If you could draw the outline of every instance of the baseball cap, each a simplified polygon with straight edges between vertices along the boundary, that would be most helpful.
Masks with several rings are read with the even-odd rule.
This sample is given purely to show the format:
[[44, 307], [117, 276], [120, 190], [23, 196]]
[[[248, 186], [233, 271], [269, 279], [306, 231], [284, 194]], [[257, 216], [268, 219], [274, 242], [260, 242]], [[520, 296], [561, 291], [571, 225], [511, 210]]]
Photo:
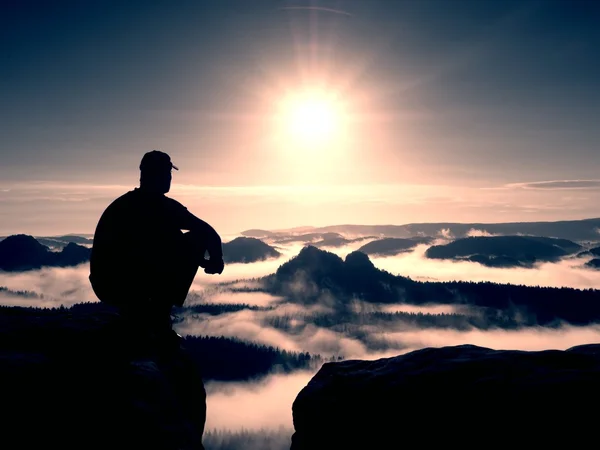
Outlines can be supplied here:
[[158, 150], [152, 150], [152, 151], [145, 153], [142, 159], [139, 167], [141, 171], [148, 170], [153, 171], [163, 169], [171, 169], [179, 170], [178, 167], [173, 164], [169, 155], [168, 154]]

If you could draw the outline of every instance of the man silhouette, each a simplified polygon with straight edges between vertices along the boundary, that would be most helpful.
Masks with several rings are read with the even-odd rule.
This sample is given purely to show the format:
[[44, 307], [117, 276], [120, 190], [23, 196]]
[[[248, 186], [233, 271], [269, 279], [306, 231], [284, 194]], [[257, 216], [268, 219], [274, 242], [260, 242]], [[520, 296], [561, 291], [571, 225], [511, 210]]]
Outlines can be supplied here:
[[[188, 211], [183, 205], [164, 195], [169, 192], [172, 178], [172, 169], [179, 170], [172, 162], [169, 155], [156, 149], [143, 155], [140, 166], [140, 186], [124, 194], [112, 202], [103, 213], [96, 227], [90, 261], [90, 282], [97, 297], [103, 302], [116, 306], [128, 323], [138, 331], [149, 332], [153, 335], [173, 335], [171, 319], [172, 305], [182, 306], [199, 267], [203, 267], [206, 274], [221, 274], [224, 268], [221, 238], [214, 228]], [[204, 259], [207, 251], [210, 259]]]

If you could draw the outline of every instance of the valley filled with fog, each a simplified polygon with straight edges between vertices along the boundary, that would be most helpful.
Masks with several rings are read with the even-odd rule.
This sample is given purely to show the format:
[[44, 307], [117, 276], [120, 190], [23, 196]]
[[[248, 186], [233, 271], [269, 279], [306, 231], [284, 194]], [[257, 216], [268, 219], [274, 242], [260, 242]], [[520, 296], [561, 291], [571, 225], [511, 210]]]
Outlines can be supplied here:
[[[600, 325], [593, 316], [588, 322], [562, 318], [547, 320], [516, 303], [506, 314], [498, 309], [491, 315], [488, 307], [465, 300], [440, 300], [434, 295], [425, 301], [393, 301], [353, 295], [341, 298], [310, 277], [295, 276], [283, 284], [274, 275], [308, 245], [315, 249], [313, 256], [327, 260], [329, 254], [338, 255], [343, 260], [361, 247], [379, 238], [372, 236], [348, 236], [345, 242], [337, 242], [338, 246], [326, 245], [317, 237], [290, 239], [263, 237], [262, 241], [276, 249], [281, 256], [251, 263], [229, 263], [221, 276], [209, 276], [199, 271], [184, 307], [174, 310], [176, 331], [183, 336], [226, 337], [294, 353], [316, 355], [312, 363], [285, 370], [275, 365], [266, 373], [240, 380], [207, 379], [207, 448], [226, 448], [223, 440], [248, 439], [243, 433], [271, 434], [272, 448], [285, 448], [292, 430], [291, 406], [296, 396], [325, 361], [340, 359], [373, 359], [397, 355], [421, 348], [468, 344], [498, 349], [519, 349], [526, 350], [563, 349], [582, 344], [600, 342]], [[510, 284], [527, 288], [570, 288], [580, 291], [600, 289], [600, 271], [585, 265], [593, 256], [572, 254], [553, 261], [536, 262], [529, 267], [490, 267], [475, 261], [427, 258], [426, 253], [431, 246], [452, 242], [452, 237], [442, 235], [391, 256], [373, 255], [368, 256], [377, 275], [410, 279], [434, 290], [437, 282], [490, 282], [492, 286]], [[89, 265], [85, 263], [72, 267], [49, 267], [33, 270], [0, 272], [0, 305], [47, 308], [97, 302], [88, 280]], [[237, 236], [227, 236], [223, 241], [232, 240]], [[477, 285], [467, 284], [465, 288], [474, 289]]]

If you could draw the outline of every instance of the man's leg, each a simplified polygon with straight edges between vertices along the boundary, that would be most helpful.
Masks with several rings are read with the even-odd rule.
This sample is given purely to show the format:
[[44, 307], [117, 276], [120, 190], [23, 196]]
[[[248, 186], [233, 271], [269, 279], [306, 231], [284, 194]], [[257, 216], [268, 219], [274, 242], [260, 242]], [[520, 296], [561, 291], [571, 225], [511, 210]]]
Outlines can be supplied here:
[[178, 306], [182, 306], [185, 301], [198, 270], [200, 264], [204, 258], [206, 247], [205, 238], [197, 233], [188, 232], [182, 234], [181, 240], [175, 248], [172, 260], [166, 269], [167, 275], [165, 282], [163, 294], [170, 300], [173, 305]]
[[[199, 441], [193, 443], [193, 449], [203, 450], [202, 439], [204, 431], [206, 418], [206, 394], [199, 365], [189, 354], [184, 343], [172, 330], [172, 336], [178, 339], [170, 351], [166, 352], [160, 360], [167, 376], [176, 390], [178, 399], [182, 402], [182, 407], [195, 429]], [[206, 252], [205, 238], [192, 232], [182, 233], [181, 238], [174, 247], [169, 263], [165, 269], [165, 276], [162, 280], [162, 298], [169, 302], [169, 308], [173, 305], [182, 307]]]

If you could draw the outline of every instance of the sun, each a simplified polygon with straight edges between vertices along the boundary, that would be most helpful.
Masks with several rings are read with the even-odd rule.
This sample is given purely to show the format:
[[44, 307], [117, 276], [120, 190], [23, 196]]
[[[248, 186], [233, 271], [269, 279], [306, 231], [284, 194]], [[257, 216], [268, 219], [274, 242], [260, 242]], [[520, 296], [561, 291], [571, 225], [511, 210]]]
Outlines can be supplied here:
[[307, 91], [286, 96], [282, 104], [280, 115], [284, 129], [292, 143], [313, 146], [320, 146], [332, 143], [339, 134], [343, 119], [343, 112], [341, 106], [334, 96], [320, 91]]
[[291, 106], [288, 119], [291, 133], [298, 138], [310, 141], [321, 141], [331, 137], [335, 128], [335, 112], [331, 104], [323, 98], [302, 98]]

